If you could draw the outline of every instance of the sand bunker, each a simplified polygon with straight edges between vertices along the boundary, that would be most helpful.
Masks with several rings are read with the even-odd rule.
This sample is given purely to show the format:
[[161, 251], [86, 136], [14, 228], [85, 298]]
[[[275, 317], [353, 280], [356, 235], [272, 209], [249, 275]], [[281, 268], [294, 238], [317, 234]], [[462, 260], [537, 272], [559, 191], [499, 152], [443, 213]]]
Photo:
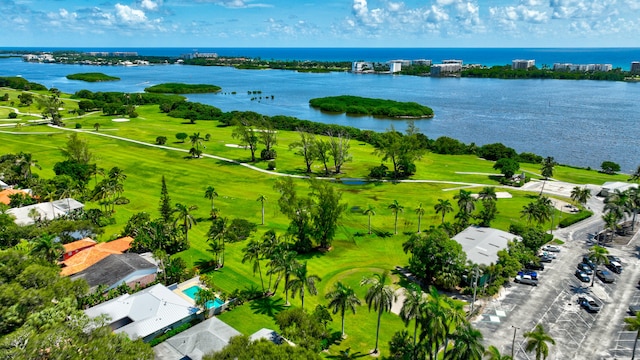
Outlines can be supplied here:
[[116, 118], [111, 120], [114, 122], [129, 122], [130, 120], [126, 118]]
[[248, 147], [242, 145], [234, 144], [225, 144], [226, 147], [236, 148], [240, 148], [245, 149]]

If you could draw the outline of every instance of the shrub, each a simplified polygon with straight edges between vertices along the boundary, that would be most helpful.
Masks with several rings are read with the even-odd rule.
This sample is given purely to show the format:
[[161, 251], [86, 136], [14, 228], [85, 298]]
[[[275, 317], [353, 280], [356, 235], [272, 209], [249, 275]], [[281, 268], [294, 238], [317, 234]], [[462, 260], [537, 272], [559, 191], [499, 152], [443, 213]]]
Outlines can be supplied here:
[[161, 145], [162, 145], [166, 144], [167, 138], [168, 137], [163, 136], [159, 136], [157, 137], [156, 138], [156, 144]]
[[130, 118], [137, 118], [139, 116], [137, 112], [136, 111], [132, 111], [128, 114]]
[[388, 167], [386, 165], [382, 164], [379, 166], [377, 166], [370, 169], [369, 177], [375, 179], [381, 179], [387, 176], [388, 171]]
[[614, 162], [610, 161], [603, 161], [601, 165], [602, 172], [606, 173], [607, 174], [615, 174], [615, 173], [620, 171], [621, 169], [620, 165]]
[[270, 170], [275, 170], [276, 168], [276, 164], [275, 160], [272, 160], [268, 162], [268, 164], [267, 169]]
[[9, 118], [12, 119], [16, 119], [18, 116], [18, 114], [12, 111], [12, 112], [9, 113]]
[[277, 157], [277, 153], [276, 150], [272, 149], [271, 150], [263, 149], [261, 152], [260, 156], [262, 160], [269, 160], [274, 159]]
[[75, 125], [75, 129], [81, 129], [82, 127], [83, 126], [79, 123], [76, 123]]
[[560, 228], [564, 228], [583, 220], [593, 215], [593, 212], [584, 210], [582, 210], [576, 214], [573, 214], [565, 218], [560, 221], [559, 226]]

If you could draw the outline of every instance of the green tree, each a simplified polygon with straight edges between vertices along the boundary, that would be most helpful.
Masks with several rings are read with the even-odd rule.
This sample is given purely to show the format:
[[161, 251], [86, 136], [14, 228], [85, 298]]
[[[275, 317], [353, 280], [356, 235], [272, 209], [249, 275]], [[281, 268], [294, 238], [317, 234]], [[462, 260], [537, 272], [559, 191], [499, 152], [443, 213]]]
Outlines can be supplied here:
[[603, 161], [601, 165], [602, 172], [606, 173], [607, 174], [615, 174], [615, 173], [620, 171], [621, 169], [620, 165], [614, 162], [610, 161]]
[[299, 264], [296, 259], [297, 253], [294, 251], [290, 251], [286, 249], [282, 249], [282, 250], [274, 252], [269, 263], [270, 270], [267, 272], [270, 273], [278, 274], [278, 280], [277, 278], [275, 288], [277, 289], [280, 279], [284, 279], [285, 299], [285, 306], [290, 306], [289, 299], [289, 285], [290, 277], [294, 270]]
[[335, 173], [340, 175], [341, 169], [345, 162], [351, 161], [351, 157], [349, 153], [350, 145], [350, 138], [348, 134], [344, 133], [340, 133], [334, 134], [331, 132], [329, 132], [329, 143], [330, 147], [329, 152], [334, 161]]
[[202, 141], [205, 139], [201, 137], [199, 132], [197, 132], [189, 136], [190, 141], [193, 147], [199, 150], [200, 146], [202, 146]]
[[498, 200], [497, 195], [495, 191], [495, 187], [487, 186], [489, 187], [483, 187], [483, 188], [478, 194], [478, 199], [482, 200], [486, 200], [490, 199], [496, 201]]
[[544, 158], [541, 164], [541, 175], [547, 180], [553, 176], [555, 165], [556, 167], [557, 163], [554, 158], [549, 156], [549, 157]]
[[56, 236], [52, 234], [43, 234], [37, 238], [33, 240], [33, 243], [31, 253], [33, 255], [38, 256], [44, 259], [49, 263], [53, 263], [64, 253], [64, 248], [60, 241], [56, 240]]
[[421, 233], [421, 219], [423, 215], [424, 217], [425, 211], [425, 210], [422, 205], [422, 203], [418, 204], [420, 205], [413, 211], [417, 214], [418, 218], [418, 233]]
[[434, 207], [436, 214], [441, 213], [442, 215], [442, 224], [444, 224], [444, 221], [446, 214], [453, 211], [453, 207], [449, 200], [438, 199], [438, 202]]
[[482, 208], [478, 214], [477, 217], [480, 221], [479, 225], [483, 227], [489, 227], [492, 220], [493, 221], [498, 213], [496, 201], [491, 198], [486, 198], [481, 201], [482, 205]]
[[264, 225], [265, 223], [265, 202], [267, 201], [267, 197], [265, 195], [261, 194], [260, 195], [256, 200], [261, 202], [261, 225]]
[[523, 335], [527, 340], [525, 348], [526, 351], [529, 352], [535, 351], [536, 356], [536, 360], [543, 360], [547, 358], [549, 354], [549, 347], [548, 343], [555, 345], [555, 341], [550, 335], [546, 333], [542, 325], [541, 324], [537, 324], [533, 331], [527, 332]]
[[371, 217], [375, 215], [376, 214], [375, 209], [372, 205], [368, 205], [367, 210], [366, 208], [363, 212], [364, 215], [368, 216], [368, 232], [369, 236], [372, 232], [371, 227]]
[[251, 162], [255, 162], [255, 153], [257, 149], [258, 139], [256, 132], [254, 128], [252, 123], [247, 119], [238, 119], [236, 122], [236, 126], [232, 133], [232, 137], [239, 140], [241, 145], [242, 145], [249, 149], [251, 153]]
[[406, 326], [408, 326], [411, 321], [414, 320], [413, 345], [413, 358], [415, 358], [418, 325], [421, 321], [422, 311], [426, 301], [424, 294], [418, 285], [412, 282], [408, 287], [404, 289], [405, 297], [402, 307], [400, 311], [400, 316]]
[[262, 245], [258, 242], [252, 239], [243, 250], [242, 264], [248, 261], [251, 262], [254, 276], [257, 270], [259, 274], [262, 288], [263, 295], [265, 292], [265, 288], [260, 265], [260, 260], [262, 256]]
[[465, 323], [465, 324], [457, 328], [455, 333], [453, 334], [454, 344], [452, 349], [446, 352], [445, 359], [458, 360], [482, 360], [484, 352], [484, 347], [482, 343], [483, 337], [482, 333], [476, 329], [469, 323]]
[[632, 358], [630, 359], [634, 360], [635, 358], [636, 349], [638, 340], [639, 337], [640, 339], [640, 312], [637, 312], [635, 316], [633, 317], [628, 317], [624, 319], [625, 325], [626, 330], [630, 331], [634, 331], [636, 332], [636, 336], [634, 340], [634, 344], [632, 352]]
[[347, 203], [341, 203], [342, 193], [335, 190], [334, 186], [330, 183], [325, 181], [311, 180], [311, 198], [316, 206], [312, 206], [311, 216], [313, 223], [313, 236], [320, 247], [327, 249], [331, 246], [339, 222], [347, 207]]
[[591, 191], [586, 187], [575, 186], [572, 190], [570, 196], [572, 200], [576, 203], [583, 205], [588, 201], [591, 196]]
[[162, 177], [161, 195], [160, 200], [159, 211], [162, 219], [164, 223], [171, 223], [173, 218], [173, 211], [172, 207], [171, 202], [167, 188], [164, 174]]
[[288, 286], [292, 292], [292, 298], [295, 298], [296, 293], [300, 294], [301, 302], [301, 308], [304, 309], [305, 288], [310, 295], [317, 295], [316, 282], [320, 282], [321, 278], [317, 275], [308, 273], [306, 260], [304, 263], [299, 264], [293, 268], [292, 272], [293, 278], [289, 280]]
[[330, 300], [327, 306], [333, 311], [333, 314], [340, 313], [341, 319], [342, 338], [345, 338], [345, 315], [348, 309], [354, 314], [356, 313], [356, 307], [361, 305], [361, 302], [353, 289], [338, 281], [334, 286], [333, 290], [326, 294], [325, 297]]
[[394, 234], [398, 235], [397, 227], [398, 217], [398, 213], [402, 213], [404, 210], [404, 206], [400, 205], [397, 200], [394, 200], [392, 204], [388, 205], [388, 208], [391, 209], [392, 213], [394, 213], [395, 220], [394, 221]]
[[303, 156], [305, 163], [306, 169], [306, 173], [309, 174], [312, 172], [311, 167], [313, 163], [317, 158], [316, 149], [316, 141], [314, 135], [305, 131], [304, 129], [297, 129], [300, 136], [300, 141], [294, 142], [289, 145], [289, 149], [296, 149], [296, 154]]
[[214, 206], [214, 199], [218, 197], [218, 194], [213, 186], [209, 185], [205, 190], [205, 194], [204, 196], [205, 198], [210, 200], [211, 204], [211, 210], [213, 211], [215, 207]]
[[231, 338], [228, 345], [225, 348], [218, 352], [207, 354], [203, 357], [203, 360], [215, 360], [246, 359], [277, 360], [283, 359], [296, 360], [318, 360], [323, 359], [313, 350], [298, 346], [290, 346], [286, 344], [278, 345], [268, 340], [251, 341], [248, 336], [242, 336], [236, 336]]
[[371, 312], [371, 308], [378, 312], [377, 328], [376, 333], [376, 340], [375, 347], [373, 351], [374, 355], [378, 353], [378, 347], [379, 333], [382, 313], [390, 311], [393, 301], [397, 298], [392, 287], [386, 284], [389, 279], [389, 273], [386, 269], [382, 274], [373, 274], [373, 276], [368, 278], [363, 278], [360, 283], [363, 286], [370, 285], [365, 296], [365, 300]]
[[216, 295], [211, 289], [200, 288], [195, 295], [195, 302], [196, 306], [200, 308], [203, 311], [205, 318], [209, 318], [209, 304], [216, 299]]
[[[609, 263], [609, 260], [606, 255], [610, 252], [605, 248], [598, 245], [594, 245], [590, 250], [587, 256], [595, 265], [594, 275], [600, 265]], [[591, 285], [593, 288], [594, 280], [596, 276], [592, 276], [592, 281]]]
[[179, 142], [184, 143], [185, 141], [189, 136], [187, 133], [181, 132], [175, 135], [176, 138]]
[[80, 164], [89, 164], [93, 158], [93, 154], [89, 150], [88, 142], [85, 140], [80, 138], [76, 132], [73, 132], [69, 137], [69, 139], [64, 147], [60, 149], [62, 153], [67, 159]]
[[504, 176], [507, 179], [511, 179], [515, 173], [519, 170], [520, 167], [518, 162], [514, 159], [510, 158], [504, 158], [497, 160], [493, 167], [495, 170], [499, 170]]
[[173, 213], [177, 214], [174, 224], [181, 223], [182, 228], [184, 232], [186, 241], [188, 244], [188, 232], [192, 226], [197, 225], [197, 222], [193, 214], [191, 213], [199, 208], [195, 205], [187, 206], [176, 202], [175, 207]]
[[487, 360], [513, 360], [511, 356], [507, 355], [502, 355], [497, 347], [496, 347], [492, 345], [485, 350], [485, 356], [487, 356]]
[[330, 154], [331, 146], [329, 142], [320, 138], [316, 138], [314, 147], [315, 149], [315, 154], [318, 160], [322, 162], [324, 169], [324, 176], [329, 175], [329, 169], [328, 165], [330, 160]]

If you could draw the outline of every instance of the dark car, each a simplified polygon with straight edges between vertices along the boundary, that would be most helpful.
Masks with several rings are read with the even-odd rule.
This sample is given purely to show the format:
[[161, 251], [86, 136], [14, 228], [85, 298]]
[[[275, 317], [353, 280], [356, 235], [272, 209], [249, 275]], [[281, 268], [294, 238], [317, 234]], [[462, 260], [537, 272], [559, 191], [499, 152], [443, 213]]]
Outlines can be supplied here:
[[621, 261], [619, 257], [612, 255], [606, 255], [606, 256], [610, 262], [614, 261], [618, 263], [621, 263]]
[[583, 256], [582, 264], [583, 263], [587, 265], [592, 269], [595, 269], [595, 263], [587, 256]]
[[579, 280], [586, 283], [590, 282], [591, 279], [590, 278], [585, 272], [580, 270], [576, 270], [575, 275]]
[[578, 270], [579, 270], [586, 273], [588, 275], [592, 275], [593, 273], [593, 272], [592, 268], [588, 265], [584, 263], [579, 263], [577, 266]]
[[592, 298], [586, 295], [583, 295], [578, 298], [578, 303], [583, 307], [589, 312], [597, 312], [600, 310], [601, 306]]
[[527, 263], [525, 267], [526, 269], [535, 270], [544, 270], [544, 264], [540, 263]]
[[614, 276], [608, 271], [603, 269], [599, 269], [596, 271], [596, 275], [602, 282], [609, 283], [613, 283], [615, 280]]
[[539, 258], [540, 262], [545, 262], [550, 263], [552, 260], [552, 258], [548, 256], [544, 255], [539, 256]]
[[524, 275], [528, 275], [533, 279], [537, 280], [538, 279], [536, 271], [530, 270], [525, 269], [518, 272], [518, 275], [522, 276]]

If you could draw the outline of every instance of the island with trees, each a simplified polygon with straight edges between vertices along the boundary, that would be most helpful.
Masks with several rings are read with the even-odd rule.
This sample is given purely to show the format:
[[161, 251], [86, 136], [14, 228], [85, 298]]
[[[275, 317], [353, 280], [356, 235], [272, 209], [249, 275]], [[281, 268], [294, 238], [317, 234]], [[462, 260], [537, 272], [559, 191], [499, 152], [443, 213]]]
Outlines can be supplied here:
[[221, 87], [215, 85], [205, 84], [195, 84], [173, 83], [164, 83], [160, 84], [154, 85], [145, 89], [146, 92], [154, 93], [171, 94], [187, 94], [210, 93], [215, 93], [220, 91]]
[[98, 82], [113, 81], [117, 81], [121, 79], [118, 77], [107, 75], [103, 73], [91, 72], [93, 73], [82, 73], [70, 74], [66, 76], [67, 79], [72, 80], [78, 80], [88, 82]]
[[337, 96], [311, 99], [309, 102], [310, 106], [327, 112], [344, 113], [348, 115], [363, 116], [372, 116], [399, 119], [415, 119], [432, 118], [434, 114], [433, 110], [426, 106], [413, 102], [401, 102], [390, 100], [359, 97], [357, 96], [341, 95], [343, 96]]

